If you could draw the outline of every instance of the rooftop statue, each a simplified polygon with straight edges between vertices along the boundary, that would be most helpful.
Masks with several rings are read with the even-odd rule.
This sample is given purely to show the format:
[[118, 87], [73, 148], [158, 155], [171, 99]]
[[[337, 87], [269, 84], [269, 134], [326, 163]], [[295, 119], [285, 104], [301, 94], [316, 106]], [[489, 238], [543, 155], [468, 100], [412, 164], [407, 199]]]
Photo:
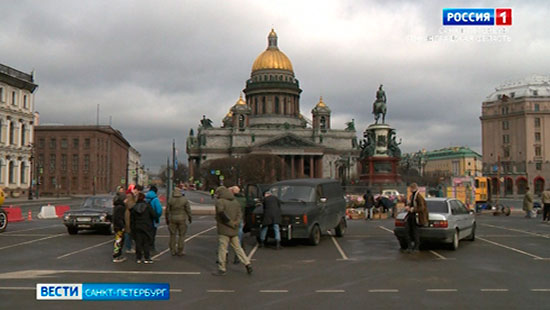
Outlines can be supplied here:
[[376, 100], [373, 104], [373, 112], [375, 120], [375, 124], [377, 124], [381, 113], [382, 115], [382, 123], [385, 123], [386, 107], [386, 95], [383, 89], [382, 90], [383, 85], [380, 85], [378, 90], [376, 93]]
[[206, 118], [204, 114], [203, 117], [203, 118], [200, 122], [202, 127], [206, 129], [207, 128], [212, 128], [213, 126], [212, 127], [212, 122], [211, 120]]

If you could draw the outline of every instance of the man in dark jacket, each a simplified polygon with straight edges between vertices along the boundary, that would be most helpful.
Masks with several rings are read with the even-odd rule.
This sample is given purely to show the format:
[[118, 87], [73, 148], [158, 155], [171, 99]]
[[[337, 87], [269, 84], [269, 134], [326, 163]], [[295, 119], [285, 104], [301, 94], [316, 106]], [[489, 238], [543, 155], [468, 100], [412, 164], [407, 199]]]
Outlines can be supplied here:
[[[150, 251], [151, 243], [153, 238], [154, 220], [156, 216], [155, 212], [149, 204], [145, 200], [145, 195], [142, 193], [138, 193], [137, 201], [132, 209], [131, 214], [131, 229], [134, 235], [134, 239], [136, 244], [136, 263], [141, 263], [152, 264], [153, 262], [150, 256]], [[142, 256], [144, 259], [142, 262]]]
[[113, 199], [113, 217], [112, 219], [115, 233], [115, 237], [113, 255], [113, 262], [116, 263], [122, 262], [126, 260], [122, 255], [122, 250], [124, 245], [125, 219], [125, 215], [126, 207], [125, 202], [126, 196], [123, 187], [119, 186], [117, 189], [117, 193]]
[[281, 207], [279, 199], [271, 194], [271, 192], [267, 191], [264, 194], [263, 211], [263, 215], [262, 226], [260, 234], [260, 242], [259, 247], [264, 247], [267, 236], [268, 228], [271, 224], [274, 231], [276, 242], [276, 248], [281, 249], [280, 240], [281, 242], [280, 229], [279, 225], [282, 223]]
[[[184, 254], [184, 239], [187, 228], [187, 221], [191, 225], [192, 219], [190, 204], [186, 197], [183, 196], [181, 186], [178, 185], [174, 190], [172, 197], [169, 200], [165, 212], [166, 223], [170, 233], [170, 251], [173, 256], [177, 255], [182, 257]], [[177, 247], [176, 244], [176, 238], [179, 237], [177, 241]]]
[[[420, 239], [418, 228], [421, 226], [428, 226], [428, 213], [425, 200], [419, 192], [418, 187], [416, 183], [412, 183], [410, 186], [411, 195], [405, 209], [408, 212], [405, 223], [406, 235], [405, 239], [406, 239], [408, 246], [407, 252], [410, 253], [419, 251]], [[414, 242], [414, 247], [413, 244], [413, 240]]]
[[239, 259], [245, 266], [248, 274], [252, 274], [252, 267], [248, 258], [240, 245], [238, 237], [238, 228], [242, 218], [242, 214], [240, 204], [235, 199], [233, 194], [225, 186], [219, 186], [215, 193], [218, 198], [215, 203], [216, 217], [218, 236], [218, 270], [212, 275], [222, 276], [226, 274], [226, 264], [228, 243], [230, 244], [239, 258]]
[[373, 217], [373, 210], [375, 203], [374, 197], [370, 189], [367, 189], [366, 195], [365, 193], [363, 197], [365, 202], [364, 208], [365, 216], [365, 220], [372, 219]]

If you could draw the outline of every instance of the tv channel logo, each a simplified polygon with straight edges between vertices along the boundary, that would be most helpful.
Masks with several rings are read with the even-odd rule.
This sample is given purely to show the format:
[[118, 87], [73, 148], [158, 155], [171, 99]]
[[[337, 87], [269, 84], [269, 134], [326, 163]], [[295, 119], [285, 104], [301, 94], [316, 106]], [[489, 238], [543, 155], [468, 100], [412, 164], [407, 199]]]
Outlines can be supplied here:
[[512, 8], [443, 8], [443, 25], [446, 26], [512, 26]]
[[61, 284], [43, 283], [38, 283], [36, 286], [36, 300], [82, 300], [87, 301], [92, 300], [111, 301], [115, 300], [122, 301], [126, 301], [147, 300], [151, 301], [170, 300], [170, 285], [167, 283], [81, 283], [73, 284], [65, 283]]

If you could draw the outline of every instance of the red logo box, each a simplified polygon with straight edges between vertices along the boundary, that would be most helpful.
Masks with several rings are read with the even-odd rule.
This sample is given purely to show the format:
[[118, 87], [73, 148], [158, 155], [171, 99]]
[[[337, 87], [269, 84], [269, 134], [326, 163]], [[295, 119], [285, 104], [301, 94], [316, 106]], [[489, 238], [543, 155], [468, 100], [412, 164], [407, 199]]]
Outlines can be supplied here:
[[512, 24], [512, 9], [510, 8], [499, 8], [495, 9], [495, 25], [500, 26], [511, 26]]

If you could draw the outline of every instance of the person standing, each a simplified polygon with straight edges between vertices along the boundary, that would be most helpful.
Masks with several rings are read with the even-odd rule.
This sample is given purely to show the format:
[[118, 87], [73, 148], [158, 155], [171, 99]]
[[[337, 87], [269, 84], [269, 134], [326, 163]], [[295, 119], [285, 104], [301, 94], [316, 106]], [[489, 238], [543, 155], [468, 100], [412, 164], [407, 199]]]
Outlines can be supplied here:
[[274, 231], [276, 243], [276, 249], [281, 249], [281, 243], [280, 229], [279, 225], [280, 225], [282, 221], [281, 208], [280, 200], [276, 197], [269, 191], [264, 192], [263, 215], [262, 226], [260, 234], [260, 242], [259, 247], [265, 246], [267, 236], [268, 228], [271, 225]]
[[132, 249], [132, 245], [133, 241], [131, 230], [130, 219], [131, 210], [136, 202], [136, 194], [143, 188], [139, 185], [130, 184], [126, 192], [126, 199], [124, 200], [126, 207], [124, 219], [125, 219], [125, 232], [124, 245], [125, 253], [130, 254], [136, 253], [134, 252], [136, 251]]
[[145, 197], [146, 197], [146, 202], [150, 204], [152, 207], [156, 215], [154, 221], [153, 236], [151, 242], [151, 250], [155, 252], [156, 250], [155, 243], [156, 235], [158, 227], [160, 224], [160, 218], [162, 215], [162, 206], [159, 199], [157, 195], [157, 191], [158, 191], [157, 187], [153, 185], [151, 185]]
[[[241, 194], [240, 188], [236, 185], [229, 188], [229, 189], [233, 194], [235, 198], [239, 203], [240, 204], [242, 217], [239, 226], [238, 236], [239, 238], [239, 242], [244, 251], [243, 237], [244, 233], [243, 228], [244, 230], [244, 222], [246, 203], [246, 199], [242, 193]], [[238, 256], [235, 254], [233, 263], [238, 265], [239, 261]]]
[[365, 202], [364, 210], [365, 214], [365, 220], [371, 219], [372, 221], [373, 215], [374, 214], [372, 214], [375, 203], [374, 197], [370, 189], [367, 189], [366, 195], [365, 193], [363, 197]]
[[543, 206], [542, 214], [543, 222], [545, 222], [549, 223], [550, 221], [550, 188], [547, 188], [546, 190], [542, 192], [541, 199]]
[[[180, 256], [184, 256], [184, 239], [187, 228], [187, 222], [192, 223], [192, 216], [189, 201], [183, 194], [181, 185], [178, 185], [174, 190], [172, 197], [169, 200], [167, 204], [165, 218], [170, 234], [170, 251], [172, 256], [176, 255]], [[177, 240], [177, 247], [176, 244], [176, 238]]]
[[533, 205], [534, 199], [533, 193], [530, 192], [530, 188], [528, 187], [526, 187], [526, 192], [523, 199], [523, 209], [526, 213], [526, 218], [531, 218], [531, 214], [533, 209]]
[[217, 262], [218, 266], [217, 271], [213, 272], [213, 275], [222, 276], [226, 274], [226, 265], [228, 244], [230, 244], [241, 262], [245, 265], [247, 273], [251, 274], [253, 270], [250, 261], [240, 245], [238, 237], [238, 227], [242, 218], [240, 205], [235, 199], [233, 194], [225, 186], [221, 186], [216, 189], [215, 193], [218, 198], [215, 203], [216, 220], [217, 224], [218, 240], [218, 258]]
[[125, 261], [126, 259], [123, 255], [124, 240], [125, 226], [125, 214], [126, 208], [125, 201], [126, 197], [123, 186], [118, 186], [116, 195], [113, 199], [113, 216], [112, 220], [115, 233], [115, 237], [113, 253], [113, 262], [117, 263]]
[[150, 249], [152, 242], [154, 231], [154, 220], [156, 215], [150, 204], [145, 201], [145, 196], [143, 193], [139, 193], [137, 197], [137, 201], [131, 212], [131, 227], [136, 245], [136, 262], [139, 263], [152, 264], [153, 262], [150, 255]]
[[415, 252], [419, 251], [420, 241], [419, 230], [419, 226], [426, 226], [428, 223], [428, 213], [425, 200], [419, 191], [416, 183], [412, 183], [410, 186], [411, 195], [409, 200], [405, 209], [408, 212], [406, 216], [405, 227], [406, 233], [405, 238], [408, 245], [407, 253]]

